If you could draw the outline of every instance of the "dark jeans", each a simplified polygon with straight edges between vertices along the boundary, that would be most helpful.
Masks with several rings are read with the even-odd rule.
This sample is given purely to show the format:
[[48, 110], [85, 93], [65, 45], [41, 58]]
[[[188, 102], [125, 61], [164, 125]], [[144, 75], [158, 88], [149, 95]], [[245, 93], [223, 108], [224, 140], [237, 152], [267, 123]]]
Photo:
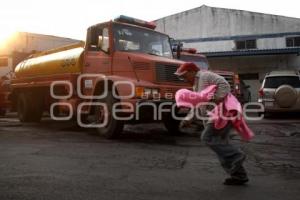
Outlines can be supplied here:
[[208, 146], [216, 153], [224, 170], [234, 178], [241, 179], [247, 179], [247, 174], [243, 166], [243, 161], [244, 161], [246, 157], [244, 153], [236, 147], [229, 143], [229, 134], [232, 127], [232, 123], [228, 123], [223, 129], [215, 129], [213, 123], [208, 123], [202, 133], [201, 140]]

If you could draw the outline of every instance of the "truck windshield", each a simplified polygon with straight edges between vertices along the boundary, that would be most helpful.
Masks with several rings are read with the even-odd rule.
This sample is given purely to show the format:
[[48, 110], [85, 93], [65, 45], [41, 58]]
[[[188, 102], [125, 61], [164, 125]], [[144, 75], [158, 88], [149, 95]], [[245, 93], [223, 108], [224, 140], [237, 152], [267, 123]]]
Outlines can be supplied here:
[[146, 53], [148, 54], [170, 58], [172, 58], [172, 53], [170, 44], [168, 36], [154, 31], [148, 30], [142, 28], [127, 26], [125, 25], [115, 24], [113, 30], [114, 28], [114, 39], [115, 49], [119, 51], [134, 52]]

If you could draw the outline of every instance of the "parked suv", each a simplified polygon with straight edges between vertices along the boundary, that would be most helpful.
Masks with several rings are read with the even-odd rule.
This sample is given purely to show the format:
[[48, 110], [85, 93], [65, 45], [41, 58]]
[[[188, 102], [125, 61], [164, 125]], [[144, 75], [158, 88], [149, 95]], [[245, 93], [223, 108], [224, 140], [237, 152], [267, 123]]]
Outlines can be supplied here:
[[272, 71], [266, 75], [263, 81], [261, 89], [259, 91], [259, 97], [258, 101], [264, 104], [265, 109], [265, 113], [280, 112], [300, 112], [300, 76], [299, 72], [293, 71]]

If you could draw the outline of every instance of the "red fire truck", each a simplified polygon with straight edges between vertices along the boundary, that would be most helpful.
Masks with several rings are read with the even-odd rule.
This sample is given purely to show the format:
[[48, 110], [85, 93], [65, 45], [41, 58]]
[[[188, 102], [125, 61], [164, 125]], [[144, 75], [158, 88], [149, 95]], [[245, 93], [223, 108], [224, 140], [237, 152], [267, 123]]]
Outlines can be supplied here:
[[[114, 20], [94, 25], [88, 28], [86, 42], [72, 45], [35, 54], [18, 64], [14, 71], [15, 75], [11, 83], [11, 93], [10, 97], [13, 109], [17, 110], [20, 122], [37, 122], [41, 120], [43, 112], [47, 111], [57, 120], [69, 119], [75, 116], [86, 127], [95, 127], [98, 132], [108, 138], [116, 138], [122, 131], [125, 123], [147, 122], [161, 119], [170, 133], [174, 134], [179, 132], [179, 120], [171, 116], [172, 111], [177, 112], [177, 108], [173, 106], [175, 91], [187, 86], [173, 74], [183, 61], [174, 59], [168, 35], [155, 31], [155, 24], [124, 16], [120, 16]], [[164, 111], [155, 117], [155, 106]], [[114, 116], [116, 111], [119, 117]]]

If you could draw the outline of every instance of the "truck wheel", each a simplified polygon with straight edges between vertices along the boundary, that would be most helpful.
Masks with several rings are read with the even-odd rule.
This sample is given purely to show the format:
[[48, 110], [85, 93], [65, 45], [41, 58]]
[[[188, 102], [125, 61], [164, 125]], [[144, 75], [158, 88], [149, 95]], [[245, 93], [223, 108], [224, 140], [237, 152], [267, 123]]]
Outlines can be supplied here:
[[41, 94], [37, 93], [32, 96], [32, 101], [34, 106], [33, 107], [32, 117], [31, 118], [32, 122], [39, 122], [41, 121], [44, 109], [44, 98], [43, 94]]
[[31, 115], [30, 111], [31, 111], [30, 107], [31, 103], [30, 105], [30, 99], [29, 101], [28, 96], [23, 93], [21, 93], [18, 97], [17, 108], [19, 120], [22, 122], [30, 122], [30, 115]]
[[43, 102], [41, 98], [32, 94], [26, 93], [22, 93], [18, 96], [18, 100], [17, 107], [19, 120], [22, 122], [39, 122], [41, 119], [43, 111]]
[[118, 138], [121, 133], [122, 133], [124, 125], [124, 121], [114, 119], [113, 114], [112, 115], [113, 110], [112, 110], [114, 103], [118, 102], [117, 99], [114, 98], [112, 92], [110, 91], [108, 91], [107, 97], [104, 99], [99, 100], [97, 101], [106, 104], [108, 113], [105, 113], [103, 108], [100, 106], [96, 106], [95, 110], [96, 124], [103, 122], [105, 116], [105, 114], [108, 119], [108, 122], [106, 126], [101, 128], [96, 128], [97, 132], [101, 135], [108, 139], [114, 139]]
[[179, 120], [175, 120], [172, 116], [171, 114], [168, 114], [163, 117], [163, 121], [164, 125], [167, 130], [169, 134], [169, 135], [176, 136], [183, 135], [183, 133], [180, 128], [179, 125], [180, 125], [180, 121]]
[[3, 117], [6, 115], [6, 110], [4, 109], [0, 109], [0, 116]]

